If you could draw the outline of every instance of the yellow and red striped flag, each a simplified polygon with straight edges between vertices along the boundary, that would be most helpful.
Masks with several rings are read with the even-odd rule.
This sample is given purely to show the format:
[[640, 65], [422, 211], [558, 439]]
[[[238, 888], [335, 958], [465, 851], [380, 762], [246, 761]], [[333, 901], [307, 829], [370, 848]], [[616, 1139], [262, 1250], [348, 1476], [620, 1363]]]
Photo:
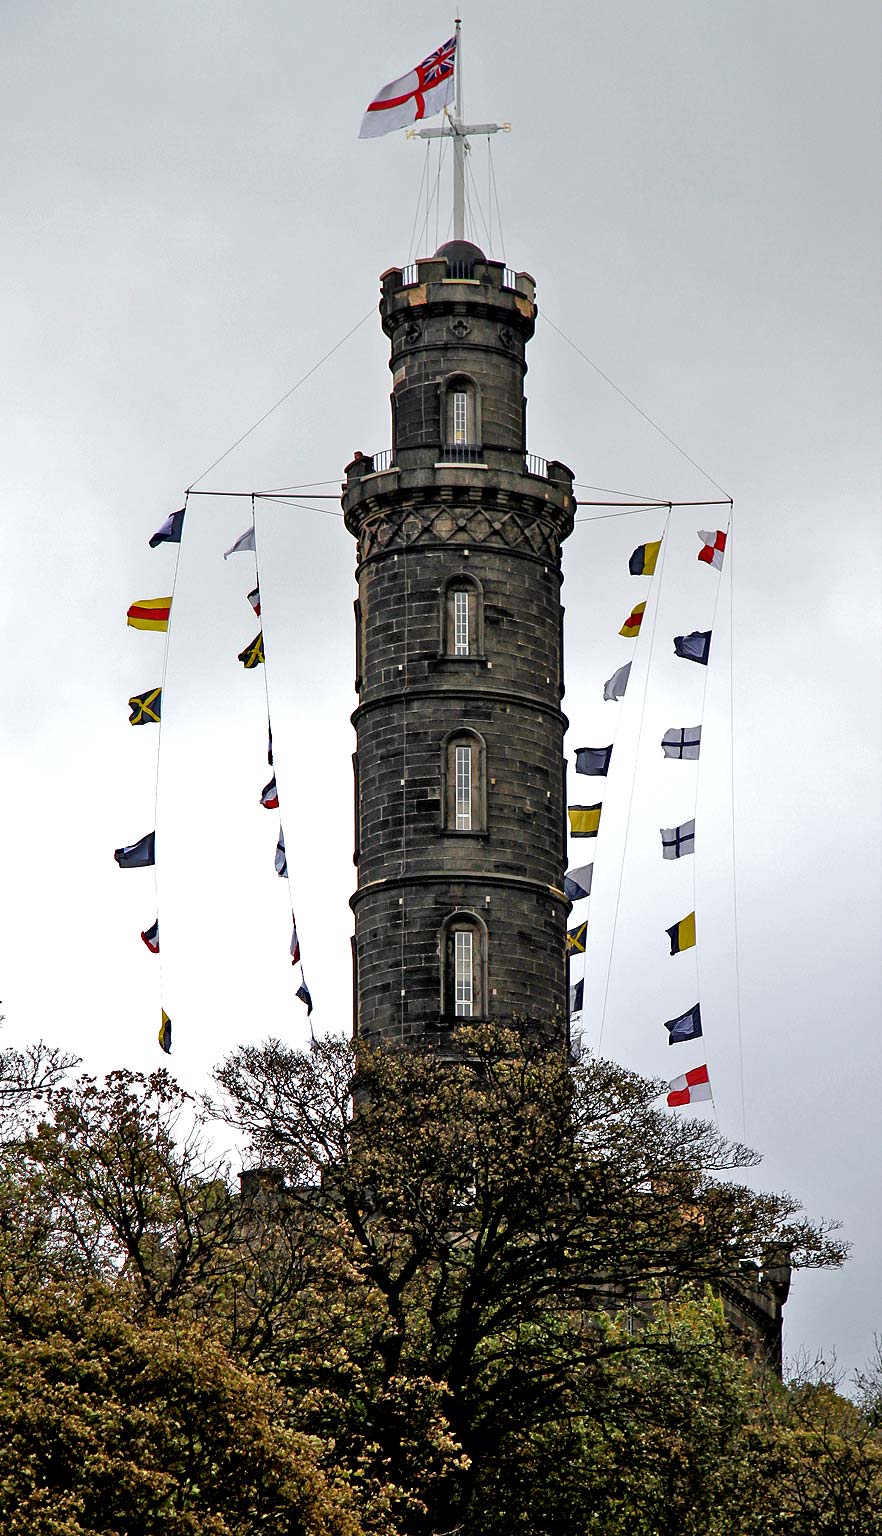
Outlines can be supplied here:
[[127, 624], [137, 629], [167, 631], [172, 598], [168, 597], [152, 598], [138, 601], [132, 604], [127, 611]]
[[645, 601], [636, 605], [618, 633], [625, 638], [635, 638], [639, 632], [645, 611], [646, 605]]

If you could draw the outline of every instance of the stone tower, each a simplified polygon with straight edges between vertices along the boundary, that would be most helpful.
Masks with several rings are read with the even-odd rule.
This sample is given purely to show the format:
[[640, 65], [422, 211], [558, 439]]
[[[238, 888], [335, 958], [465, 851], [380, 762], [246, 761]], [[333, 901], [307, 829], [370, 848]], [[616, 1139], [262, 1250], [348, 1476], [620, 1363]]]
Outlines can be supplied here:
[[355, 797], [358, 887], [354, 897], [355, 1032], [366, 1039], [451, 1049], [457, 1022], [487, 1018], [545, 1035], [565, 1048], [568, 1031], [565, 943], [568, 902], [562, 889], [565, 858], [561, 545], [574, 526], [573, 472], [526, 454], [525, 350], [536, 319], [534, 279], [486, 258], [475, 245], [462, 241], [445, 244], [433, 258], [383, 274], [380, 313], [391, 347], [392, 450], [348, 464], [343, 499], [346, 526], [357, 540]]

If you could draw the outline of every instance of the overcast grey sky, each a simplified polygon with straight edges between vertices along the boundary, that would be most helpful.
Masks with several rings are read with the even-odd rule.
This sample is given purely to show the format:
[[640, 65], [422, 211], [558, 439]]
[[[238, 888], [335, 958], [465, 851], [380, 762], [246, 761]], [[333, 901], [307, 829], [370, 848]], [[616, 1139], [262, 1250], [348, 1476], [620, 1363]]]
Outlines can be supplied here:
[[[696, 875], [705, 1042], [722, 1127], [734, 1136], [746, 1135], [765, 1155], [761, 1181], [800, 1194], [812, 1214], [842, 1217], [855, 1254], [842, 1274], [798, 1278], [787, 1314], [787, 1350], [835, 1350], [848, 1368], [866, 1358], [879, 1329], [882, 1048], [880, 1044], [879, 331], [879, 12], [871, 0], [734, 0], [492, 6], [464, 3], [467, 113], [514, 124], [492, 144], [503, 231], [494, 223], [491, 253], [537, 277], [540, 315], [528, 376], [530, 450], [570, 463], [578, 481], [684, 499], [718, 493], [542, 323], [546, 313], [735, 497], [736, 542], [721, 590], [706, 705]], [[366, 100], [452, 33], [452, 14], [425, 3], [307, 7], [275, 0], [11, 2], [2, 9], [4, 210], [0, 268], [4, 329], [4, 732], [0, 986], [10, 1039], [43, 1035], [81, 1053], [91, 1070], [158, 1065], [159, 971], [137, 936], [156, 914], [151, 872], [119, 873], [111, 852], [154, 826], [155, 730], [128, 727], [126, 698], [161, 681], [162, 638], [125, 629], [128, 603], [169, 592], [174, 552], [146, 541], [196, 476], [376, 304], [378, 273], [436, 247], [435, 212], [411, 244], [426, 147], [398, 135], [364, 144], [355, 137]], [[303, 1042], [306, 1024], [289, 961], [286, 892], [271, 868], [277, 820], [256, 804], [266, 771], [264, 679], [235, 660], [252, 633], [253, 556], [221, 557], [249, 520], [248, 502], [193, 497], [180, 566], [166, 688], [159, 816], [163, 994], [176, 1029], [172, 1068], [193, 1087], [232, 1044], [273, 1032]], [[354, 547], [329, 501], [310, 511], [260, 504], [261, 585], [280, 789], [305, 962], [319, 1030], [349, 1028]], [[673, 516], [610, 964], [629, 775], [610, 776], [593, 907], [588, 1039], [634, 1066], [673, 1074], [661, 1021], [687, 1002], [662, 930], [688, 909], [688, 873], [659, 859], [658, 829], [691, 814], [687, 784], [658, 763], [660, 726], [691, 722], [703, 677], [670, 655], [670, 635], [707, 625], [715, 575], [696, 564], [695, 530], [715, 522], [686, 510]], [[389, 445], [387, 347], [376, 316], [199, 486], [227, 492], [321, 481], [332, 492], [351, 453]], [[569, 749], [612, 739], [602, 683], [632, 652], [616, 632], [644, 587], [626, 575], [630, 549], [661, 531], [656, 513], [579, 525], [565, 550]], [[740, 990], [736, 985], [731, 837], [729, 579], [734, 574], [734, 745]], [[618, 760], [637, 746], [635, 691], [623, 711]], [[486, 203], [488, 153], [475, 142], [472, 169]]]

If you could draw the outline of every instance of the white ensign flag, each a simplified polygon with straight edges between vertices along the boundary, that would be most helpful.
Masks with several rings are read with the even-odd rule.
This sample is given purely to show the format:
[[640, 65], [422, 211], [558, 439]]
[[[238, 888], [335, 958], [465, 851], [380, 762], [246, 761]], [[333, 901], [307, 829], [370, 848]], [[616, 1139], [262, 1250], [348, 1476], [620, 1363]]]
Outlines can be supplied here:
[[359, 135], [360, 139], [379, 136], [438, 113], [453, 100], [456, 41], [454, 36], [404, 76], [385, 85], [365, 110]]

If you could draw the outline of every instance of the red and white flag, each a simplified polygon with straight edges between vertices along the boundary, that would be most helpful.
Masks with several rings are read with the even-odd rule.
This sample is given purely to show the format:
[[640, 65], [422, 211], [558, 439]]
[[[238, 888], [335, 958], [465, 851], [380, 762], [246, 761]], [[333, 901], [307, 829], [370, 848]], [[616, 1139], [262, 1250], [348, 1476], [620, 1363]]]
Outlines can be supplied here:
[[265, 808], [272, 809], [277, 809], [279, 805], [279, 798], [277, 788], [275, 774], [270, 781], [266, 784], [261, 792], [260, 799], [260, 805]]
[[431, 54], [406, 75], [385, 85], [366, 109], [359, 134], [360, 138], [380, 136], [438, 113], [453, 100], [456, 41], [454, 36]]
[[712, 1099], [707, 1066], [703, 1065], [674, 1078], [671, 1082], [667, 1100], [668, 1107], [677, 1107], [696, 1102]]
[[296, 965], [300, 960], [300, 947], [296, 924], [296, 920], [292, 914], [292, 935], [290, 945], [290, 952], [292, 959], [292, 965]]
[[697, 557], [699, 561], [709, 564], [718, 570], [722, 569], [723, 560], [727, 537], [726, 532], [718, 530], [716, 532], [704, 531], [698, 531], [698, 536], [703, 542], [703, 546]]

